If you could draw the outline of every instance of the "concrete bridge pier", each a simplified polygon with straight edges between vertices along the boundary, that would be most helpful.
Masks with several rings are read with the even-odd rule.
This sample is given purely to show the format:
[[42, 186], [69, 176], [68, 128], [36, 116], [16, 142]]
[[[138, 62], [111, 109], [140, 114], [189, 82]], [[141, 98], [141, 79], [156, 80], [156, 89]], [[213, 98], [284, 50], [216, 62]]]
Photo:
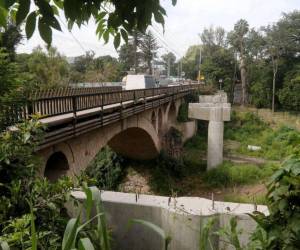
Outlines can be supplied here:
[[199, 103], [189, 103], [189, 118], [201, 120], [205, 120], [209, 121], [208, 130], [208, 138], [207, 161], [207, 168], [208, 170], [216, 167], [223, 162], [223, 147], [224, 125], [224, 121], [230, 121], [230, 115], [231, 105], [227, 101], [227, 96], [225, 92], [220, 91], [215, 95], [207, 95], [199, 97]]

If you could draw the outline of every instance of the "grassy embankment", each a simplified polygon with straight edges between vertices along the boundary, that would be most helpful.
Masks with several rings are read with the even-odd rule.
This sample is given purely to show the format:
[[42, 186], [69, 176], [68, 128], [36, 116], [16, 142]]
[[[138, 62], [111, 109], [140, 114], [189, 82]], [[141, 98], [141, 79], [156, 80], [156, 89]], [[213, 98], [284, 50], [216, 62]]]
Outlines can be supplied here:
[[[135, 171], [144, 176], [150, 187], [151, 193], [162, 195], [195, 196], [210, 197], [213, 192], [216, 199], [237, 202], [249, 202], [264, 203], [265, 185], [268, 181], [268, 179], [279, 166], [279, 162], [274, 161], [282, 161], [291, 154], [299, 154], [300, 137], [300, 133], [292, 128], [284, 126], [282, 127], [271, 127], [256, 116], [250, 113], [232, 113], [232, 121], [226, 124], [225, 129], [225, 154], [233, 155], [257, 157], [264, 159], [264, 162], [260, 164], [250, 163], [235, 163], [229, 160], [217, 168], [205, 173], [206, 163], [203, 159], [206, 154], [206, 132], [203, 127], [198, 134], [184, 145], [184, 151], [183, 158], [179, 160], [172, 160], [165, 156], [160, 156], [157, 160], [146, 162], [142, 162], [128, 161], [126, 165]], [[260, 151], [248, 151], [247, 145], [255, 145], [263, 147]]]

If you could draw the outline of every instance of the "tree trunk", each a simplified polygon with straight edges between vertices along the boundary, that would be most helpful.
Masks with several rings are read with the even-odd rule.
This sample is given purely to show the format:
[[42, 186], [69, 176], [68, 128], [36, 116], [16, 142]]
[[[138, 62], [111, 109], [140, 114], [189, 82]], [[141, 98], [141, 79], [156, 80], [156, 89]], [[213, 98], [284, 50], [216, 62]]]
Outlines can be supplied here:
[[247, 78], [246, 73], [247, 75], [245, 61], [243, 57], [241, 57], [240, 66], [241, 79], [242, 87], [242, 106], [246, 105], [248, 103], [247, 86]]
[[278, 68], [278, 62], [276, 58], [272, 57], [273, 71], [273, 83], [272, 98], [272, 112], [275, 112], [275, 100], [276, 84], [276, 79]]
[[149, 75], [152, 75], [152, 69], [151, 60], [148, 60], [148, 64], [147, 62], [148, 65]]

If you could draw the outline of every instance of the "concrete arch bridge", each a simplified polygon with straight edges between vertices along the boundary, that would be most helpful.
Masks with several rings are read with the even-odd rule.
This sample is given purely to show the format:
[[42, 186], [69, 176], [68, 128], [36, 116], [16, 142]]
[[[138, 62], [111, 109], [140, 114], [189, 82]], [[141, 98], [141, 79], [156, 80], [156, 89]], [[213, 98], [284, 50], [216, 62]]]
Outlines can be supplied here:
[[45, 138], [38, 148], [37, 153], [42, 159], [41, 173], [53, 181], [61, 175], [73, 175], [78, 174], [87, 167], [89, 163], [104, 146], [108, 145], [115, 151], [125, 156], [135, 159], [150, 159], [156, 157], [164, 145], [164, 137], [170, 127], [174, 127], [181, 131], [185, 141], [196, 133], [196, 125], [194, 121], [179, 124], [176, 119], [180, 105], [184, 102], [184, 97], [189, 94], [205, 88], [197, 84], [188, 84], [171, 87], [124, 91], [120, 90], [72, 95], [60, 95], [58, 91], [51, 95], [40, 94], [37, 98], [32, 99], [25, 108], [26, 112], [25, 116], [36, 113], [42, 114], [41, 122], [47, 125], [48, 129]]

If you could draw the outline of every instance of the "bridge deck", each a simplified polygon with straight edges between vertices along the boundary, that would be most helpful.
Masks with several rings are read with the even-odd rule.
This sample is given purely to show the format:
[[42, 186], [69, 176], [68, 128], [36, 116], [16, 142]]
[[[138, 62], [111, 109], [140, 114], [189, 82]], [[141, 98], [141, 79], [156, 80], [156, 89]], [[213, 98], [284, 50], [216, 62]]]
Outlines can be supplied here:
[[28, 99], [25, 104], [10, 106], [3, 113], [6, 118], [5, 124], [8, 127], [29, 118], [35, 114], [39, 114], [43, 117], [39, 120], [47, 126], [46, 134], [38, 149], [41, 149], [72, 138], [87, 132], [119, 121], [148, 110], [158, 107], [176, 99], [181, 98], [196, 90], [211, 91], [210, 87], [197, 84], [184, 84], [185, 85], [148, 89], [126, 90], [128, 91], [117, 90], [109, 92], [103, 91], [98, 92], [87, 90], [80, 94], [67, 91], [67, 93], [59, 91], [53, 91], [48, 94], [43, 92], [35, 94], [34, 97]]
[[[135, 103], [133, 100], [129, 100], [131, 101], [121, 102], [117, 103], [108, 105], [102, 107], [98, 107], [84, 110], [75, 112], [75, 115], [73, 112], [55, 116], [52, 116], [40, 119], [40, 122], [47, 125], [48, 126], [56, 126], [60, 124], [69, 122], [73, 120], [74, 116], [74, 115], [79, 119], [87, 116], [91, 116], [99, 114], [102, 112], [106, 112], [112, 109], [119, 108], [120, 108], [122, 104], [122, 108], [126, 108], [127, 106], [132, 105]], [[165, 95], [155, 95], [157, 96], [146, 97], [146, 102], [151, 100], [154, 99], [163, 97]], [[144, 101], [144, 99], [139, 99], [138, 102], [140, 102]]]

